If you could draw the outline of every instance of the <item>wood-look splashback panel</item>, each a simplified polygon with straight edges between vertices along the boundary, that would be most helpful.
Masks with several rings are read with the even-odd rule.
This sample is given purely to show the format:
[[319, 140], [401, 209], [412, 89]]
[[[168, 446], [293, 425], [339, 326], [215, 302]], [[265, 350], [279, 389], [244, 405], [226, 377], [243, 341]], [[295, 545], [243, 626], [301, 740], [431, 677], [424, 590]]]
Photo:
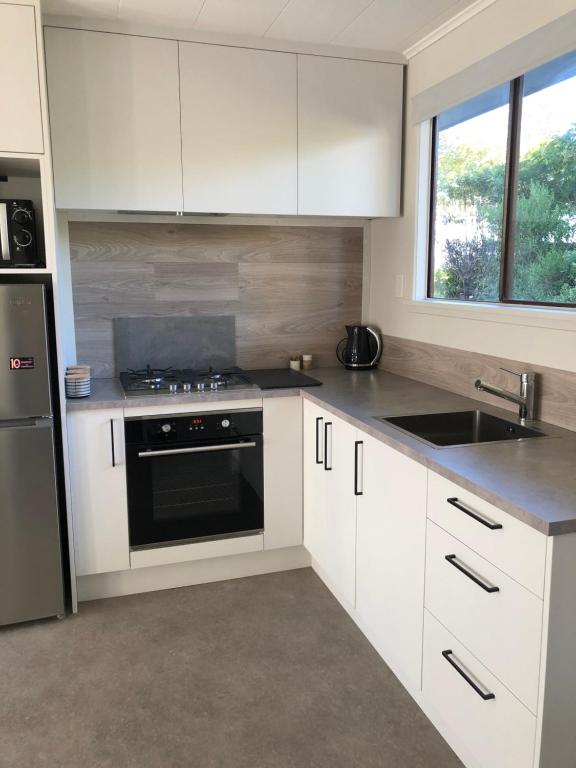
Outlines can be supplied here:
[[381, 368], [396, 374], [420, 381], [518, 413], [518, 406], [502, 399], [475, 389], [474, 383], [478, 378], [506, 389], [517, 391], [519, 387], [516, 377], [501, 368], [513, 371], [532, 371], [536, 373], [536, 418], [572, 430], [576, 430], [576, 373], [488, 355], [391, 336], [384, 336]]
[[361, 322], [363, 230], [355, 227], [306, 227], [185, 224], [104, 223], [70, 222], [70, 246], [78, 360], [92, 364], [94, 377], [114, 376], [113, 318], [119, 317], [235, 314], [239, 365], [248, 368], [285, 366], [292, 353], [311, 352], [320, 367], [335, 364], [335, 345], [344, 335], [344, 324]]

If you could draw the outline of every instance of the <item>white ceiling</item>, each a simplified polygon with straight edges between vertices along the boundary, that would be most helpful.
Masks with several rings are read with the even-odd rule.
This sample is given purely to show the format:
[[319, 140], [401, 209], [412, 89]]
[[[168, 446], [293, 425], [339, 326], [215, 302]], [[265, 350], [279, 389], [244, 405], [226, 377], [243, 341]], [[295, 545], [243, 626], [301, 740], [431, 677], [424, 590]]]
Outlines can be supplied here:
[[178, 27], [205, 32], [243, 35], [301, 42], [341, 45], [401, 52], [477, 0], [41, 0], [44, 13], [110, 19], [128, 23]]

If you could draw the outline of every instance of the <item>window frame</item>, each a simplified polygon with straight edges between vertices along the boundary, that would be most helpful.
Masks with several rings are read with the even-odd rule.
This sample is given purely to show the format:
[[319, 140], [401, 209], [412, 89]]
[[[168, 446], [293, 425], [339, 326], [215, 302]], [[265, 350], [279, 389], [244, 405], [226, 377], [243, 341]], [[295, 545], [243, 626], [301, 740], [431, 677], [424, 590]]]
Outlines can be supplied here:
[[517, 196], [524, 79], [523, 74], [509, 82], [509, 113], [503, 200], [503, 216], [500, 255], [499, 293], [497, 301], [474, 301], [468, 302], [461, 299], [447, 298], [434, 296], [434, 268], [435, 228], [437, 193], [436, 185], [437, 177], [439, 134], [437, 115], [431, 119], [431, 136], [430, 155], [428, 229], [426, 299], [441, 302], [455, 302], [463, 306], [474, 304], [492, 306], [496, 304], [516, 306], [576, 309], [576, 303], [539, 302], [522, 299], [515, 299], [510, 296], [514, 258], [515, 224], [515, 215]]

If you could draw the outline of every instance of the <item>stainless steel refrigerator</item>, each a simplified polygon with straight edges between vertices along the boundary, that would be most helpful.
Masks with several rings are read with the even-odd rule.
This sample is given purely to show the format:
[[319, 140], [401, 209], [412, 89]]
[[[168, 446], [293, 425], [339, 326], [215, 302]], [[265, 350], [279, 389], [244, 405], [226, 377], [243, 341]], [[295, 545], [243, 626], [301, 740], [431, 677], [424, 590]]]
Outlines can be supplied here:
[[50, 377], [46, 297], [44, 284], [0, 284], [0, 618], [0, 625], [64, 614], [64, 595], [55, 453], [54, 427]]

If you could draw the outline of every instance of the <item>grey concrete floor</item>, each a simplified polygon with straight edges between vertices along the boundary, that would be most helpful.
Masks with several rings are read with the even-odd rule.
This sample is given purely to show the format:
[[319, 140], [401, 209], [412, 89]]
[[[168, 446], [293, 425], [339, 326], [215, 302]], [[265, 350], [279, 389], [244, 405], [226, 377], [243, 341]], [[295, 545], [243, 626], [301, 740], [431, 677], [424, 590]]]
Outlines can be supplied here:
[[0, 767], [5, 768], [183, 768], [455, 768], [462, 765], [339, 605], [310, 569], [289, 572], [81, 604], [81, 614], [61, 622], [54, 620], [0, 630]]

